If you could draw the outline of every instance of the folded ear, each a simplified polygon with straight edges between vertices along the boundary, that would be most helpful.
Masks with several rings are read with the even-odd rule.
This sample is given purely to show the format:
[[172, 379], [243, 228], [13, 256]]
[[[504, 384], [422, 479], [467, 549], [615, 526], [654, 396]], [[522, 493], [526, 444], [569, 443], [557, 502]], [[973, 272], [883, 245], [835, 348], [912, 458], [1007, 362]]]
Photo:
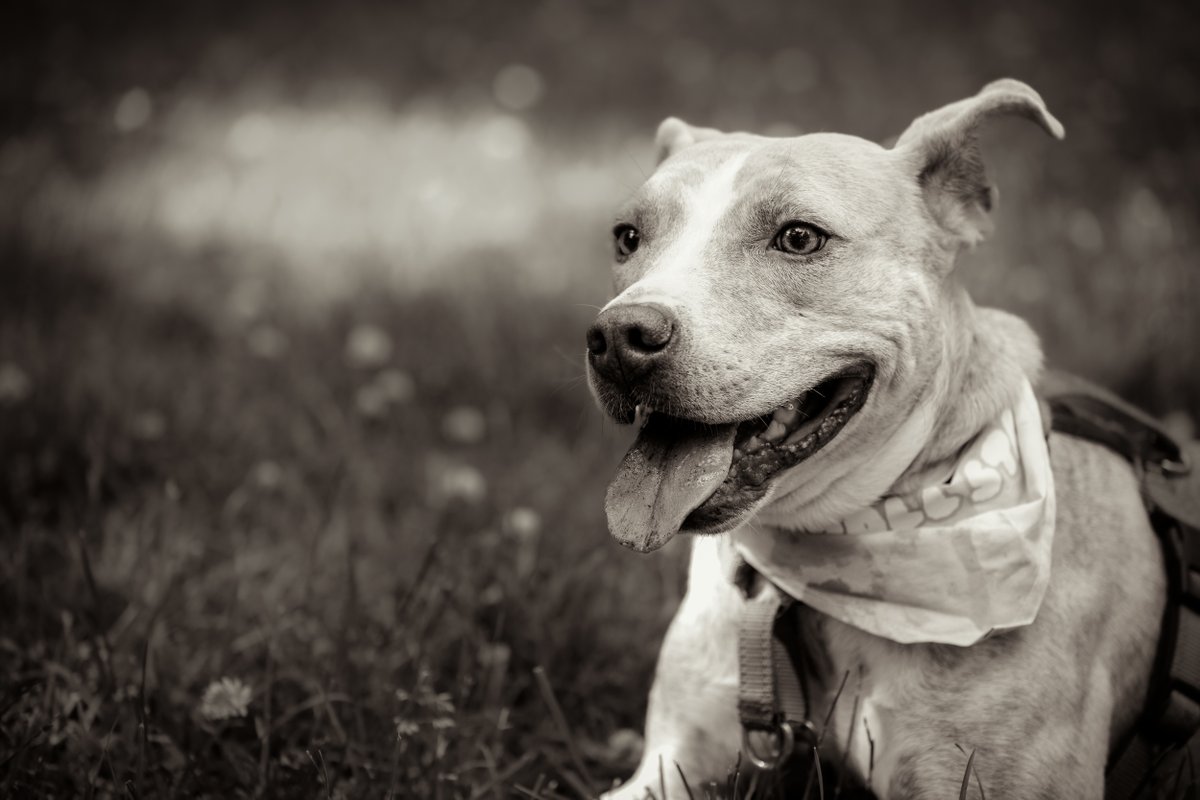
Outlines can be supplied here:
[[660, 164], [672, 155], [690, 145], [703, 140], [711, 138], [720, 134], [716, 129], [695, 127], [676, 117], [668, 117], [659, 125], [656, 135], [655, 142], [657, 163]]
[[1037, 92], [1023, 82], [1002, 78], [985, 86], [977, 95], [948, 105], [917, 118], [897, 140], [894, 150], [909, 159], [933, 215], [960, 245], [972, 245], [982, 240], [991, 231], [990, 211], [995, 201], [995, 191], [988, 182], [980, 152], [977, 133], [981, 123], [999, 116], [1014, 115], [1031, 119], [1057, 139], [1063, 139], [1064, 127], [1048, 110]]

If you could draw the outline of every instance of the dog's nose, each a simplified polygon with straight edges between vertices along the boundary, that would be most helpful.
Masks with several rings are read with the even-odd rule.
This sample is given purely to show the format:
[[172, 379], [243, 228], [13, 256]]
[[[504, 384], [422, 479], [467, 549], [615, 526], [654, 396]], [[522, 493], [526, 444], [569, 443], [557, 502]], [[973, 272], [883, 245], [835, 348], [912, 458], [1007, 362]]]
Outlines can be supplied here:
[[617, 305], [602, 311], [587, 333], [587, 346], [591, 362], [600, 374], [613, 381], [626, 382], [642, 376], [664, 357], [670, 348], [676, 327], [675, 316], [663, 306], [648, 303]]

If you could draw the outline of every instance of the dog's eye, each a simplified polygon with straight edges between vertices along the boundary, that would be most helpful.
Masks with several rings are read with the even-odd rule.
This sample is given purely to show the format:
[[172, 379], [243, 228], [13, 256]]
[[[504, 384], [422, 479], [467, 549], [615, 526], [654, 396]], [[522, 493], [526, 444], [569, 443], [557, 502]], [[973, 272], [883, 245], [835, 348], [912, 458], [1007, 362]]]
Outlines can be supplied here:
[[636, 228], [628, 224], [620, 224], [615, 227], [613, 231], [617, 256], [621, 258], [627, 257], [637, 250], [640, 242], [640, 233]]
[[772, 242], [774, 248], [793, 255], [810, 255], [822, 249], [828, 240], [828, 234], [812, 225], [801, 222], [790, 222], [779, 231]]

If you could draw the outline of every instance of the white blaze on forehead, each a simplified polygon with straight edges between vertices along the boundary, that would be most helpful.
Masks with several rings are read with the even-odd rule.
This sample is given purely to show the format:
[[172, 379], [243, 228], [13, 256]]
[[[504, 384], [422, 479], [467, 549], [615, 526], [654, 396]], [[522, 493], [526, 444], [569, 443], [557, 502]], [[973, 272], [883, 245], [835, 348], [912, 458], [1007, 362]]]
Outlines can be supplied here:
[[[648, 271], [611, 301], [606, 307], [628, 303], [655, 302], [674, 308], [685, 305], [689, 297], [698, 291], [696, 276], [706, 249], [719, 227], [720, 222], [736, 200], [735, 178], [749, 155], [744, 152], [730, 157], [710, 172], [697, 184], [688, 185], [672, 179], [671, 170], [659, 173], [651, 178], [651, 185], [660, 184], [660, 190], [680, 195], [682, 224], [673, 231], [666, 231], [668, 240], [653, 243], [660, 250]], [[694, 169], [693, 165], [685, 165], [683, 169]]]

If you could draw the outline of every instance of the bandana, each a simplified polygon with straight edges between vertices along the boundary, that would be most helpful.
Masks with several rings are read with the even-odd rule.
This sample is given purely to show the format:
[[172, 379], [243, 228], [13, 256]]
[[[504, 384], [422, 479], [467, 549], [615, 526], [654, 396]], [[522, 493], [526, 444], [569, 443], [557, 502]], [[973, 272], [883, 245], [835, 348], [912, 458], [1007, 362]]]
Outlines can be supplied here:
[[736, 548], [747, 563], [790, 596], [853, 627], [902, 643], [929, 642], [969, 646], [992, 633], [1028, 625], [1035, 619], [1049, 580], [1055, 513], [1053, 482], [1039, 407], [1031, 386], [1026, 382], [1015, 405], [1004, 411], [961, 451], [947, 478], [944, 470], [913, 492], [888, 496], [843, 520], [837, 528], [818, 533], [744, 529], [736, 532]]

